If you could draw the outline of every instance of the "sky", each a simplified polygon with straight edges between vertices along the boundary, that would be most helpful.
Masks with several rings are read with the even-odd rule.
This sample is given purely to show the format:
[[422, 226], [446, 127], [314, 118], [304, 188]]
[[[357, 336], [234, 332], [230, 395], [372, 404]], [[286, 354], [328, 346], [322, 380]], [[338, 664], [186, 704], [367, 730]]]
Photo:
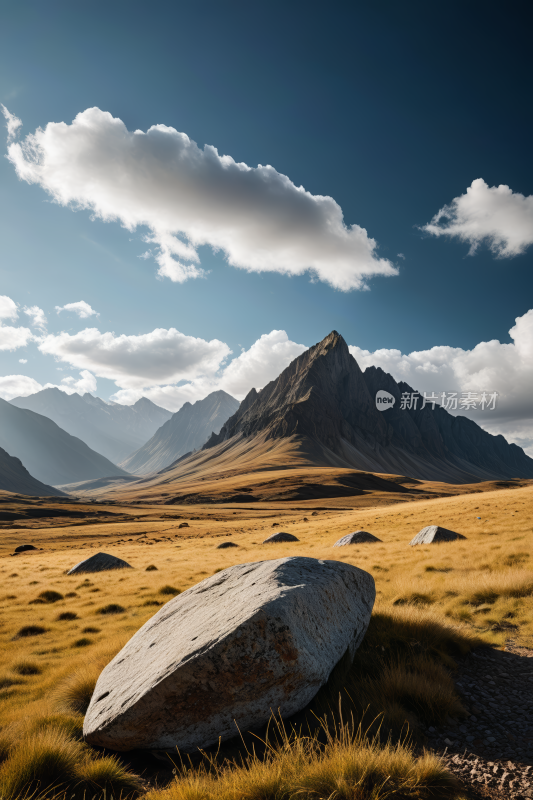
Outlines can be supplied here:
[[0, 101], [4, 112], [0, 165], [0, 396], [7, 399], [51, 385], [129, 404], [144, 395], [173, 411], [219, 388], [241, 398], [275, 377], [292, 359], [335, 329], [342, 334], [362, 367], [377, 364], [422, 392], [462, 396], [497, 392], [494, 408], [457, 409], [533, 453], [533, 164], [531, 157], [532, 75], [524, 4], [450, 3], [228, 2], [43, 2], [5, 0], [0, 11]]

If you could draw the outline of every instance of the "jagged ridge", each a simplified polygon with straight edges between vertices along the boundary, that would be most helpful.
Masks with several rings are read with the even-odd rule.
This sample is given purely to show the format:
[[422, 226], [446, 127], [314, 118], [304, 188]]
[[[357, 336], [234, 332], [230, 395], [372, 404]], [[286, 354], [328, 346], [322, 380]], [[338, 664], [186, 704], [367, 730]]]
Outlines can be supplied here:
[[[292, 436], [309, 437], [318, 442], [335, 456], [339, 465], [381, 472], [410, 475], [415, 478], [463, 483], [479, 480], [521, 478], [533, 478], [533, 461], [517, 446], [508, 444], [503, 436], [493, 436], [465, 417], [455, 417], [439, 407], [409, 412], [398, 408], [402, 392], [413, 390], [405, 384], [398, 384], [389, 374], [372, 367], [363, 373], [341, 335], [334, 331], [322, 341], [294, 360], [277, 378], [258, 392], [254, 389], [248, 394], [238, 410], [225, 424], [218, 435], [213, 435], [203, 449], [208, 449], [237, 437], [252, 437], [260, 433], [272, 439]], [[377, 410], [374, 399], [377, 389], [384, 389], [398, 398], [395, 407], [384, 412]]]

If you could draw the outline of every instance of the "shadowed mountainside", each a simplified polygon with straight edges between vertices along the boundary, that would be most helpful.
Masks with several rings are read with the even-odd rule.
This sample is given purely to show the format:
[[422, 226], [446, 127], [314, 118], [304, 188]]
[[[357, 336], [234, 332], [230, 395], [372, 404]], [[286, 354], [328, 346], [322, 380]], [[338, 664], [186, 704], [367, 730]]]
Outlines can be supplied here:
[[81, 440], [67, 433], [49, 418], [25, 409], [20, 409], [0, 398], [0, 446], [13, 456], [20, 459], [31, 475], [44, 483], [55, 485], [116, 475], [128, 475], [124, 471], [98, 453], [92, 450]]
[[533, 461], [516, 445], [507, 443], [504, 437], [490, 435], [471, 420], [453, 416], [438, 406], [412, 412], [401, 410], [398, 402], [393, 409], [378, 411], [374, 400], [377, 389], [389, 391], [399, 400], [402, 391], [413, 391], [405, 384], [397, 384], [388, 373], [372, 368], [363, 374], [342, 337], [336, 331], [294, 360], [278, 377], [259, 392], [253, 389], [217, 435], [213, 435], [204, 448], [210, 448], [263, 434], [270, 440], [297, 435], [310, 438], [329, 451], [329, 460], [336, 465], [393, 474], [402, 474], [425, 480], [469, 483], [473, 481], [533, 477]]
[[141, 398], [133, 405], [127, 406], [105, 401], [88, 393], [81, 396], [77, 393], [69, 395], [56, 388], [47, 388], [26, 397], [17, 397], [9, 402], [16, 407], [29, 410], [47, 417], [68, 433], [82, 440], [91, 448], [114, 463], [118, 463], [140, 447], [172, 416], [171, 412], [156, 405], [147, 398]]
[[229, 417], [237, 411], [240, 402], [222, 390], [211, 393], [203, 399], [192, 404], [188, 402], [156, 431], [152, 438], [139, 449], [121, 462], [121, 467], [131, 473], [140, 475], [158, 471], [167, 467], [183, 455], [201, 447], [213, 432], [217, 433]]
[[33, 477], [18, 458], [9, 455], [4, 449], [0, 448], [0, 490], [21, 494], [33, 496], [54, 496], [64, 494], [54, 488], [43, 483]]

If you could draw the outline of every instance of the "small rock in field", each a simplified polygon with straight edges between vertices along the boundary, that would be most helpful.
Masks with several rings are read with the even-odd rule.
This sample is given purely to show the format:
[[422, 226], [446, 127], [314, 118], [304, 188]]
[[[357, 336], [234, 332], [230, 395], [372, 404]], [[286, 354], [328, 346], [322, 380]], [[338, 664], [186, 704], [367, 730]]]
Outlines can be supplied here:
[[265, 543], [290, 542], [299, 541], [299, 539], [293, 535], [289, 533], [285, 532], [278, 532], [273, 534], [262, 542]]

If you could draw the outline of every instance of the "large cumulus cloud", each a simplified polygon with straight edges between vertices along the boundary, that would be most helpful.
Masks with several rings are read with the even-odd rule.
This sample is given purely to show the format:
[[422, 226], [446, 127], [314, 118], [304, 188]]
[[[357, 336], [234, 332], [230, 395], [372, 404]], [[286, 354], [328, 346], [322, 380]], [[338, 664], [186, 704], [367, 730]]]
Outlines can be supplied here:
[[118, 402], [131, 404], [144, 395], [155, 403], [176, 412], [187, 401], [194, 403], [211, 392], [218, 390], [224, 390], [241, 401], [252, 387], [259, 389], [278, 376], [292, 360], [305, 351], [306, 346], [291, 341], [284, 330], [273, 330], [268, 334], [264, 334], [254, 343], [215, 374], [202, 374], [192, 381], [183, 382], [178, 385], [165, 385], [136, 389], [121, 389], [111, 398]]
[[231, 351], [227, 344], [216, 339], [210, 341], [186, 335], [174, 329], [156, 329], [146, 334], [136, 335], [116, 335], [112, 332], [101, 332], [95, 328], [87, 328], [75, 334], [63, 332], [46, 336], [38, 343], [40, 351], [81, 370], [88, 370], [97, 376], [114, 380], [119, 387], [132, 389], [193, 379], [203, 375], [214, 374]]
[[494, 254], [499, 257], [509, 257], [521, 254], [533, 243], [533, 196], [525, 196], [511, 190], [506, 184], [491, 188], [482, 178], [474, 180], [464, 195], [453, 199], [450, 204], [444, 206], [422, 230], [436, 236], [445, 236], [458, 238], [470, 245], [470, 254], [473, 254], [482, 242], [486, 242]]
[[118, 220], [130, 231], [143, 224], [151, 230], [147, 238], [159, 267], [159, 274], [179, 283], [203, 274], [197, 249], [205, 244], [224, 252], [230, 265], [250, 271], [300, 275], [306, 272], [340, 290], [363, 288], [368, 277], [398, 274], [394, 264], [376, 255], [376, 243], [359, 225], [346, 225], [339, 205], [330, 197], [311, 194], [271, 166], [250, 167], [208, 145], [202, 149], [185, 134], [164, 125], [155, 125], [146, 132], [128, 130], [121, 120], [95, 107], [78, 114], [71, 124], [50, 122], [20, 142], [11, 142], [7, 155], [22, 180], [39, 185], [62, 205], [88, 209], [104, 221]]

